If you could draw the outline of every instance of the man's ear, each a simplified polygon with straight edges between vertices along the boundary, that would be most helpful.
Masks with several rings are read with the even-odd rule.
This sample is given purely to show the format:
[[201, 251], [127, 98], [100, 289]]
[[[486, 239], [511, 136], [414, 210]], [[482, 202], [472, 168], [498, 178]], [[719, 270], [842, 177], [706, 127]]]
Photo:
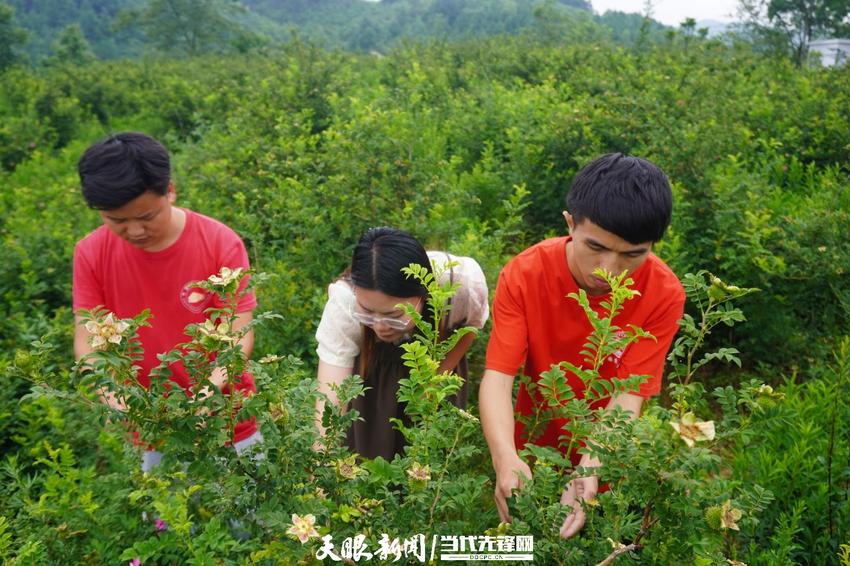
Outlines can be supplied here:
[[568, 229], [568, 233], [570, 233], [574, 230], [575, 224], [575, 222], [573, 216], [567, 211], [563, 211], [563, 216], [566, 222]]

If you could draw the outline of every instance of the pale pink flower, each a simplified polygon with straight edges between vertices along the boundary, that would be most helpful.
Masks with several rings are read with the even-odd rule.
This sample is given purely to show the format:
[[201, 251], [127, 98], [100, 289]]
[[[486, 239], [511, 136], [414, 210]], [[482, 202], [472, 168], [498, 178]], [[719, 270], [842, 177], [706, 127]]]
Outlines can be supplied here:
[[116, 344], [120, 344], [122, 340], [124, 332], [129, 328], [129, 324], [122, 320], [116, 320], [113, 313], [109, 313], [102, 321], [91, 320], [85, 324], [85, 328], [91, 335], [89, 339], [89, 343], [93, 349], [98, 350], [104, 349], [109, 343]]
[[692, 413], [688, 412], [682, 418], [680, 422], [669, 422], [670, 426], [679, 434], [682, 439], [689, 447], [693, 447], [696, 442], [700, 441], [713, 440], [715, 437], [715, 426], [713, 421], [708, 421], [704, 422], [696, 420], [696, 416]]
[[211, 320], [207, 319], [204, 324], [199, 326], [199, 331], [204, 335], [219, 341], [229, 343], [235, 343], [238, 341], [238, 337], [230, 334], [231, 329], [228, 322], [222, 322], [217, 325]]
[[223, 287], [238, 279], [244, 269], [240, 267], [232, 270], [227, 267], [222, 267], [218, 275], [212, 275], [208, 277], [208, 281], [214, 285]]
[[289, 529], [288, 528], [285, 534], [292, 535], [296, 538], [303, 544], [312, 538], [318, 538], [319, 534], [315, 527], [315, 516], [311, 514], [308, 514], [303, 517], [296, 514], [292, 514], [292, 524]]

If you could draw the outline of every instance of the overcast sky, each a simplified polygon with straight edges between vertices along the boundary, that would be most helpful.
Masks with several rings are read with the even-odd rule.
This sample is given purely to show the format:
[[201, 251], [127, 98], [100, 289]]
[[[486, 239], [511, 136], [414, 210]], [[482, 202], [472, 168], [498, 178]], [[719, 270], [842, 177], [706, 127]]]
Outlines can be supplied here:
[[[667, 25], [677, 26], [686, 18], [691, 17], [697, 20], [714, 20], [724, 22], [733, 21], [737, 19], [736, 15], [738, 0], [653, 0], [653, 18]], [[590, 0], [595, 12], [601, 14], [608, 10], [616, 10], [624, 12], [642, 13], [645, 5], [645, 0]]]

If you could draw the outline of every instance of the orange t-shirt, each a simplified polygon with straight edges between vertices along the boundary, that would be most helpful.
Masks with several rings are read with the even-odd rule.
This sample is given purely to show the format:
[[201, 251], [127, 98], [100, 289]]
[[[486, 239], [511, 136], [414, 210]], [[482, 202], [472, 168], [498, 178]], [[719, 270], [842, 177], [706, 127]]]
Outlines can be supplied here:
[[[545, 240], [525, 250], [510, 261], [503, 269], [498, 280], [493, 307], [493, 326], [486, 354], [486, 368], [514, 376], [524, 367], [523, 372], [535, 381], [554, 364], [567, 361], [579, 367], [583, 366], [581, 351], [592, 328], [578, 302], [566, 295], [580, 292], [567, 263], [565, 248], [570, 236]], [[685, 296], [680, 280], [660, 259], [651, 254], [631, 276], [640, 295], [626, 302], [613, 323], [623, 329], [633, 324], [652, 334], [657, 340], [641, 339], [606, 360], [600, 371], [602, 377], [627, 377], [631, 375], [651, 375], [637, 394], [646, 398], [660, 393], [662, 373], [667, 352], [678, 329], [678, 321], [682, 318]], [[551, 421], [535, 444], [558, 447], [558, 436], [565, 434], [563, 418]], [[531, 414], [535, 401], [521, 384], [518, 394], [515, 411], [524, 415]], [[576, 375], [565, 371], [568, 383], [580, 399], [584, 393], [584, 384]], [[517, 421], [515, 431], [516, 446], [520, 450], [526, 443], [521, 424]], [[598, 312], [606, 296], [589, 296], [591, 307]], [[607, 405], [607, 400], [601, 400], [594, 407]]]

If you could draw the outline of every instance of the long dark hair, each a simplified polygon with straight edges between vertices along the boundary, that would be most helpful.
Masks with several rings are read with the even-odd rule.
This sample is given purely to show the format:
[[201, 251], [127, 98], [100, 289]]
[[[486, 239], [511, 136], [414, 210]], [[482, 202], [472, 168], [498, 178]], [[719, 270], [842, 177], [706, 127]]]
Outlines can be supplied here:
[[[425, 303], [428, 296], [427, 288], [414, 278], [405, 276], [401, 270], [413, 263], [421, 265], [431, 272], [431, 264], [425, 249], [417, 239], [407, 232], [389, 227], [377, 227], [369, 230], [362, 236], [355, 247], [348, 276], [355, 287], [379, 291], [393, 297], [421, 297], [423, 302], [422, 314], [426, 323], [432, 323], [432, 314]], [[359, 367], [360, 374], [364, 379], [376, 372], [406, 372], [401, 361], [401, 349], [395, 344], [384, 343], [378, 339], [372, 329], [364, 325]]]
[[[365, 395], [353, 399], [349, 407], [365, 418], [355, 422], [348, 432], [348, 445], [351, 450], [370, 458], [381, 456], [389, 460], [401, 452], [406, 443], [403, 434], [391, 423], [397, 418], [406, 426], [412, 426], [404, 402], [397, 402], [400, 380], [409, 376], [409, 369], [405, 367], [402, 358], [403, 349], [400, 344], [380, 341], [371, 327], [363, 325], [361, 347], [356, 366], [367, 390]], [[401, 270], [413, 263], [420, 265], [431, 271], [430, 261], [424, 247], [409, 233], [391, 228], [372, 228], [363, 235], [355, 248], [347, 278], [356, 288], [382, 292], [388, 296], [408, 299], [419, 296], [423, 304], [422, 317], [426, 324], [433, 325], [433, 313], [427, 304], [428, 294], [427, 288], [415, 279], [406, 277]], [[463, 390], [450, 400], [459, 406], [465, 405], [467, 388], [465, 381]], [[465, 377], [467, 368], [463, 359], [458, 370]], [[439, 332], [441, 339], [445, 338], [447, 324], [443, 324]]]

